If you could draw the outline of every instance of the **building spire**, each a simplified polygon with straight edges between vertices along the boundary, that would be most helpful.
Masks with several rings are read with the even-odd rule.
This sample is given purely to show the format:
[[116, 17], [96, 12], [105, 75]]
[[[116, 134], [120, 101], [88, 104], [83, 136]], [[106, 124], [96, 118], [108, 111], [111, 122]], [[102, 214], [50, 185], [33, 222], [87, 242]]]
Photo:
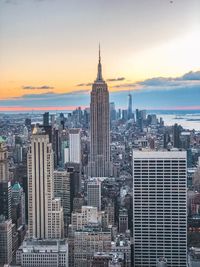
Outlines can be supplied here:
[[103, 81], [102, 74], [101, 58], [100, 42], [99, 44], [99, 55], [98, 70], [97, 77], [96, 81]]

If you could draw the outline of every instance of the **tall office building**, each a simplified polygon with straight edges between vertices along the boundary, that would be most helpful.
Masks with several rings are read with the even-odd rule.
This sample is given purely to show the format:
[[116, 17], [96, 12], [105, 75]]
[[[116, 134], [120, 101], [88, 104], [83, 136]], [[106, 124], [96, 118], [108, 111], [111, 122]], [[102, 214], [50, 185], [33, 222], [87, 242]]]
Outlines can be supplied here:
[[6, 220], [4, 216], [2, 214], [0, 217], [0, 266], [4, 266], [4, 264], [10, 264], [12, 260], [12, 220]]
[[128, 119], [131, 119], [133, 117], [132, 108], [132, 96], [129, 92], [128, 99]]
[[109, 108], [109, 94], [107, 85], [102, 77], [102, 68], [101, 63], [100, 48], [99, 51], [99, 55], [98, 72], [97, 77], [92, 87], [90, 109], [90, 132], [91, 138], [90, 161], [89, 168], [90, 172], [90, 176], [95, 177], [108, 177], [110, 174], [110, 131]]
[[8, 181], [9, 179], [8, 160], [8, 153], [7, 148], [5, 142], [5, 141], [0, 135], [0, 182], [3, 181]]
[[54, 171], [54, 191], [55, 197], [59, 197], [61, 200], [61, 204], [63, 208], [64, 224], [64, 229], [65, 237], [67, 234], [67, 227], [70, 222], [71, 212], [71, 201], [70, 182], [71, 173], [66, 170], [60, 169]]
[[10, 220], [11, 218], [11, 184], [9, 181], [9, 172], [8, 163], [9, 165], [8, 158], [8, 153], [6, 144], [4, 139], [0, 136], [0, 215], [6, 216], [5, 217], [6, 220]]
[[164, 257], [167, 261], [167, 267], [187, 267], [187, 218], [186, 191], [187, 187], [186, 182], [186, 152], [182, 151], [148, 151], [133, 151], [133, 227], [134, 249], [134, 266], [139, 267], [155, 267], [159, 259]]
[[62, 234], [63, 224], [63, 211], [61, 206], [61, 202], [60, 198], [54, 198], [53, 185], [53, 172], [54, 168], [53, 159], [53, 153], [52, 146], [49, 142], [49, 137], [41, 128], [35, 127], [32, 135], [31, 142], [28, 153], [28, 206], [28, 223], [29, 237], [40, 238], [42, 239], [47, 238], [61, 238]]
[[11, 219], [11, 183], [8, 181], [3, 181], [1, 182], [0, 183], [0, 215], [1, 215], [5, 216], [6, 220]]
[[45, 112], [43, 115], [43, 125], [45, 126], [49, 126], [49, 112]]
[[181, 132], [182, 127], [176, 123], [175, 125], [174, 123], [173, 130], [173, 146], [176, 148], [181, 148], [181, 142], [180, 138]]
[[26, 221], [25, 216], [25, 194], [23, 190], [23, 189], [17, 181], [12, 187], [12, 210], [15, 207], [17, 215], [16, 217], [17, 217], [15, 221], [17, 228], [20, 225], [25, 225]]
[[101, 183], [97, 178], [96, 180], [90, 181], [87, 184], [87, 205], [90, 206], [97, 207], [97, 208], [100, 212], [101, 208]]
[[80, 129], [70, 129], [69, 132], [69, 161], [75, 163], [81, 163], [81, 144]]

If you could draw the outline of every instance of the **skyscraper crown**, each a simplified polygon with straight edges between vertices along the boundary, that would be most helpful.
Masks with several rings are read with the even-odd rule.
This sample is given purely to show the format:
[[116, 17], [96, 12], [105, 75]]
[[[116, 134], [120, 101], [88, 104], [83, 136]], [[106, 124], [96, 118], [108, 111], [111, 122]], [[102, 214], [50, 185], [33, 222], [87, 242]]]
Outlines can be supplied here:
[[96, 81], [103, 81], [102, 72], [101, 57], [100, 44], [99, 45], [99, 57], [98, 68], [97, 77]]

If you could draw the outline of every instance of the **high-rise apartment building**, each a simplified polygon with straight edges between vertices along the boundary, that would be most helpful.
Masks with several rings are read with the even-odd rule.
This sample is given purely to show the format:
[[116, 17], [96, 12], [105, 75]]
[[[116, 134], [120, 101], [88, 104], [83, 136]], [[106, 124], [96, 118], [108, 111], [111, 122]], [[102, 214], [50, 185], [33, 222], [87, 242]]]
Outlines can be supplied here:
[[186, 188], [186, 152], [182, 151], [133, 151], [133, 228], [134, 250], [134, 267], [155, 267], [159, 259], [164, 257], [167, 261], [167, 267], [187, 267], [187, 221]]
[[106, 177], [110, 176], [110, 137], [109, 100], [109, 94], [107, 85], [102, 76], [102, 71], [100, 51], [99, 49], [99, 55], [98, 72], [96, 80], [93, 84], [91, 93], [90, 114], [90, 139], [91, 137], [90, 144], [90, 157], [89, 170], [90, 176], [95, 177]]
[[69, 132], [69, 161], [75, 163], [81, 163], [81, 142], [80, 129], [70, 129]]
[[87, 186], [87, 205], [90, 206], [97, 207], [97, 208], [100, 212], [101, 208], [101, 183], [97, 178], [96, 180], [88, 181]]
[[49, 137], [41, 128], [35, 127], [32, 135], [31, 142], [28, 153], [28, 206], [28, 223], [29, 237], [40, 238], [42, 239], [47, 238], [61, 238], [62, 234], [63, 226], [63, 210], [61, 206], [61, 202], [60, 198], [54, 198], [53, 183], [53, 177], [54, 163], [52, 146], [49, 142]]

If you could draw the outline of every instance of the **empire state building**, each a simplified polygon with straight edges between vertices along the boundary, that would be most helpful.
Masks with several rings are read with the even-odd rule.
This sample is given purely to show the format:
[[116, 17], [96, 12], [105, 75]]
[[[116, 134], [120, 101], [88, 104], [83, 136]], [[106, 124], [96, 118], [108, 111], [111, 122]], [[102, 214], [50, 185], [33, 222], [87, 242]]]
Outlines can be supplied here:
[[90, 135], [91, 139], [90, 156], [90, 175], [93, 177], [110, 177], [110, 130], [109, 107], [109, 94], [107, 85], [102, 76], [102, 67], [101, 62], [100, 47], [99, 49], [99, 55], [98, 70], [97, 77], [92, 86], [90, 108]]

